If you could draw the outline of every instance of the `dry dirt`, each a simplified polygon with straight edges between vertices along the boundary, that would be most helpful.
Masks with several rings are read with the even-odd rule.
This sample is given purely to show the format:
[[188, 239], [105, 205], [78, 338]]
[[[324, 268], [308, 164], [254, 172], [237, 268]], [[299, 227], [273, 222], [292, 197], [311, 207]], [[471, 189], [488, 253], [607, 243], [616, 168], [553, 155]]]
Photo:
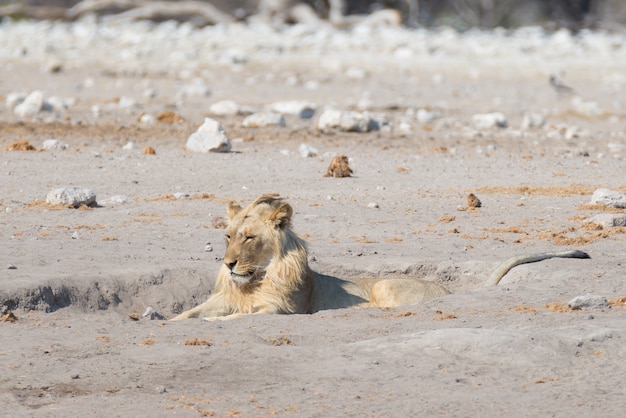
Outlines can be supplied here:
[[[403, 65], [365, 54], [357, 64], [341, 61], [344, 69], [354, 65], [366, 71], [365, 77], [349, 77], [297, 59], [243, 65], [233, 70], [217, 66], [204, 73], [213, 94], [176, 103], [175, 93], [187, 81], [167, 73], [124, 74], [114, 71], [116, 63], [73, 65], [55, 73], [42, 71], [42, 62], [16, 59], [0, 64], [0, 99], [15, 91], [45, 90], [48, 95], [77, 98], [77, 103], [50, 122], [48, 111], [22, 120], [6, 107], [0, 109], [0, 299], [4, 320], [0, 324], [0, 401], [9, 416], [348, 416], [352, 417], [461, 416], [620, 416], [626, 406], [623, 382], [626, 369], [624, 285], [625, 229], [597, 230], [583, 220], [606, 209], [589, 203], [592, 192], [601, 186], [625, 193], [626, 117], [620, 108], [624, 90], [596, 80], [614, 71], [614, 63], [590, 59], [548, 60], [538, 56], [524, 61], [436, 58]], [[324, 311], [313, 315], [251, 316], [228, 322], [187, 321], [175, 323], [141, 317], [147, 306], [167, 317], [202, 302], [209, 293], [224, 250], [225, 204], [233, 200], [245, 205], [262, 193], [278, 193], [293, 205], [295, 229], [310, 243], [312, 268], [339, 277], [406, 275], [438, 281], [454, 293], [431, 303], [388, 310], [373, 309]], [[242, 129], [243, 116], [220, 117], [234, 152], [201, 154], [184, 150], [185, 141], [208, 114], [208, 105], [224, 98], [259, 108], [279, 100], [308, 100], [318, 104], [318, 113], [309, 121], [286, 115], [286, 127]], [[368, 133], [319, 132], [314, 125], [324, 105], [352, 109], [365, 97], [371, 111], [392, 121], [392, 126]], [[591, 260], [553, 260], [516, 267], [498, 287], [482, 288], [482, 283], [499, 262], [514, 255], [571, 248], [588, 251]], [[62, 186], [86, 187], [97, 193], [98, 206], [79, 210], [45, 205], [47, 191]], [[571, 98], [559, 96], [548, 87], [548, 72], [567, 70], [567, 78], [585, 100], [597, 101], [606, 111], [592, 116], [572, 110]], [[609, 309], [570, 311], [566, 302], [587, 292], [615, 300]], [[471, 115], [494, 111], [508, 115], [509, 129], [474, 130]], [[324, 176], [334, 155], [347, 155], [353, 174], [342, 178]], [[519, 130], [524, 113], [543, 113], [548, 120], [544, 128]], [[444, 118], [422, 124], [410, 113], [418, 108], [442, 109]], [[106, 106], [124, 96], [134, 97], [141, 105], [129, 111]], [[53, 138], [70, 145], [66, 151], [41, 151], [42, 141]], [[319, 149], [320, 156], [302, 159], [297, 150], [302, 142]], [[284, 82], [293, 73], [301, 80], [318, 80], [316, 89]], [[582, 134], [569, 137], [547, 133], [576, 125]], [[151, 126], [137, 122], [141, 114], [163, 115]], [[141, 93], [150, 86], [159, 90], [156, 99], [146, 99]], [[480, 207], [467, 206], [470, 192], [481, 201]], [[16, 141], [27, 141], [35, 150], [14, 146]], [[128, 196], [127, 204], [110, 200], [117, 195]], [[96, 118], [92, 106], [104, 109]], [[398, 127], [407, 120], [411, 131]], [[134, 150], [121, 148], [132, 140]]]

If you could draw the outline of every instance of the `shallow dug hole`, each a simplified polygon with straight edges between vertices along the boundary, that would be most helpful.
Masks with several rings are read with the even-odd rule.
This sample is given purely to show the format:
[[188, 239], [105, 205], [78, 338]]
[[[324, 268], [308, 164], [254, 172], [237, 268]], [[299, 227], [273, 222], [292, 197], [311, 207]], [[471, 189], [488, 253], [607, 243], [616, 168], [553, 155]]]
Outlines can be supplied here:
[[16, 287], [12, 289], [0, 289], [0, 308], [3, 313], [9, 310], [16, 311], [38, 310], [48, 312], [68, 307], [87, 312], [111, 309], [130, 313], [145, 309], [150, 306], [163, 315], [167, 316], [187, 309], [204, 300], [214, 286], [214, 276], [211, 272], [191, 269], [168, 269], [150, 273], [130, 272], [120, 276], [94, 279], [86, 278], [66, 278], [52, 279], [44, 283], [29, 287]]
[[[193, 307], [206, 300], [214, 286], [217, 271], [202, 270], [186, 268], [175, 268], [148, 272], [130, 271], [104, 278], [72, 277], [50, 279], [36, 284], [8, 286], [0, 290], [0, 313], [4, 314], [8, 311], [23, 312], [33, 310], [51, 312], [65, 308], [70, 308], [88, 313], [98, 310], [112, 310], [128, 314], [141, 315], [147, 307], [151, 307], [157, 312], [167, 318]], [[365, 267], [326, 265], [317, 271], [340, 278], [391, 277], [399, 277], [416, 278], [436, 281], [454, 292], [467, 288], [477, 288], [481, 285], [471, 277], [479, 275], [484, 266], [465, 263], [454, 265], [450, 263], [420, 263], [416, 264], [390, 264]]]

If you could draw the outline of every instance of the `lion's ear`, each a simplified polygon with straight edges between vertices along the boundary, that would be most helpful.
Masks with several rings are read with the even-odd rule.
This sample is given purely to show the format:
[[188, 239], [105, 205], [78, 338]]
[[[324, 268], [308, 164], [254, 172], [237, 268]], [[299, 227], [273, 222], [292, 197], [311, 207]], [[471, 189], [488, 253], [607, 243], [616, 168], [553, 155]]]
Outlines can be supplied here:
[[270, 220], [278, 227], [283, 228], [289, 224], [293, 211], [291, 206], [287, 203], [283, 203], [276, 209], [273, 212], [270, 216]]
[[227, 208], [227, 212], [230, 220], [231, 219], [232, 220], [242, 209], [243, 208], [239, 205], [234, 203], [235, 202], [230, 202]]

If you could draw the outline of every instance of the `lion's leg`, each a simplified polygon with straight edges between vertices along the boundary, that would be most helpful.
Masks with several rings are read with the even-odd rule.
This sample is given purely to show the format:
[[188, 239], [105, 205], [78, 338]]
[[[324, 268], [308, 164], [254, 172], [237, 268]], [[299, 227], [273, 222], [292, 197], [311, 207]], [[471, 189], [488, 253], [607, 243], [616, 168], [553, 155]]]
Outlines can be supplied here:
[[222, 298], [211, 296], [207, 301], [197, 306], [182, 313], [171, 319], [171, 321], [175, 321], [192, 318], [205, 317], [214, 317], [225, 316], [230, 313], [223, 305], [220, 300]]
[[371, 305], [379, 307], [394, 307], [421, 303], [451, 294], [448, 290], [436, 283], [414, 279], [406, 278], [401, 279], [385, 279], [378, 282], [373, 286], [370, 295], [370, 301]]

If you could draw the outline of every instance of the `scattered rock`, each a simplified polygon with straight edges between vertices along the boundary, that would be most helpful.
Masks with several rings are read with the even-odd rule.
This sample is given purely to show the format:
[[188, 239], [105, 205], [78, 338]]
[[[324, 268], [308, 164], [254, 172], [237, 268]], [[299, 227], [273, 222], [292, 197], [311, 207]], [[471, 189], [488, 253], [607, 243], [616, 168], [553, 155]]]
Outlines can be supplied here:
[[198, 129], [198, 130], [189, 137], [186, 144], [186, 148], [191, 151], [198, 152], [228, 152], [231, 150], [232, 144], [225, 134], [223, 128], [219, 122], [210, 118], [205, 118], [204, 122]]
[[55, 139], [48, 139], [44, 141], [42, 145], [42, 149], [48, 151], [58, 151], [67, 150], [69, 147], [69, 145]]
[[143, 318], [149, 317], [150, 320], [163, 320], [167, 319], [161, 314], [151, 307], [147, 307], [143, 314], [142, 315]]
[[443, 115], [440, 111], [433, 111], [426, 109], [422, 108], [417, 110], [416, 115], [418, 122], [423, 123], [430, 123], [444, 116]]
[[8, 108], [12, 110], [18, 105], [23, 102], [28, 95], [27, 93], [21, 92], [11, 92], [6, 96], [5, 103]]
[[255, 113], [248, 116], [242, 121], [242, 126], [248, 128], [256, 128], [272, 126], [285, 126], [285, 120], [282, 114], [278, 113], [270, 112], [258, 112], [260, 113]]
[[482, 114], [476, 114], [472, 116], [472, 120], [474, 125], [476, 129], [489, 129], [497, 127], [500, 128], [505, 128], [508, 126], [508, 122], [506, 118], [503, 114], [498, 112]]
[[36, 149], [35, 147], [30, 144], [27, 140], [22, 140], [24, 141], [17, 141], [10, 143], [4, 147], [4, 150], [11, 151], [35, 151]]
[[76, 104], [76, 98], [66, 98], [53, 96], [46, 99], [44, 99], [44, 103], [43, 110], [46, 110], [60, 112], [65, 111]]
[[90, 190], [85, 188], [71, 187], [67, 187], [63, 188], [56, 188], [52, 190], [47, 194], [46, 201], [48, 204], [68, 206], [77, 208], [83, 205], [88, 206], [92, 206], [96, 204], [96, 194]]
[[142, 113], [138, 118], [138, 122], [143, 125], [153, 125], [156, 123], [156, 119], [153, 115], [145, 113]]
[[367, 204], [367, 207], [373, 209], [377, 209], [379, 208], [379, 204], [375, 202], [371, 202]]
[[281, 101], [274, 103], [270, 107], [270, 111], [282, 114], [294, 115], [299, 117], [302, 119], [309, 119], [313, 117], [315, 113], [316, 109], [316, 105], [313, 103], [302, 101]]
[[43, 92], [37, 90], [32, 92], [20, 103], [14, 108], [14, 113], [20, 117], [33, 116], [43, 110], [45, 102]]
[[180, 115], [170, 110], [163, 110], [158, 114], [156, 118], [158, 122], [168, 124], [173, 124], [177, 123], [185, 121], [184, 120], [184, 118]]
[[317, 149], [309, 145], [302, 143], [299, 147], [299, 153], [303, 158], [307, 158], [312, 157], [319, 155], [319, 153]]
[[524, 130], [540, 128], [544, 126], [546, 122], [546, 118], [541, 114], [537, 114], [531, 113], [533, 114], [524, 114], [521, 125], [521, 129]]
[[238, 115], [242, 107], [233, 100], [223, 100], [213, 103], [209, 108], [209, 113], [216, 116], [231, 116]]
[[586, 220], [587, 223], [591, 223], [599, 225], [603, 228], [610, 228], [615, 227], [626, 226], [626, 214], [600, 213], [602, 214], [597, 214], [590, 218]]
[[317, 124], [318, 130], [337, 129], [347, 132], [367, 132], [379, 129], [379, 124], [371, 118], [367, 112], [344, 111], [328, 109], [321, 114]]
[[626, 208], [626, 196], [621, 194], [618, 192], [603, 188], [595, 190], [591, 198], [591, 203], [594, 204], [600, 203], [610, 207], [617, 208]]
[[126, 143], [122, 148], [124, 150], [130, 151], [136, 149], [136, 146], [134, 142], [130, 141]]
[[609, 307], [608, 301], [605, 297], [591, 294], [585, 294], [587, 295], [578, 296], [569, 301], [568, 304], [569, 308], [574, 310], [587, 309], [594, 309], [605, 308]]
[[348, 157], [343, 155], [339, 155], [334, 157], [331, 162], [324, 177], [332, 177], [336, 178], [351, 177], [353, 171], [349, 166]]
[[482, 205], [481, 201], [479, 200], [477, 196], [472, 193], [470, 193], [467, 197], [467, 206], [470, 208], [480, 208]]

